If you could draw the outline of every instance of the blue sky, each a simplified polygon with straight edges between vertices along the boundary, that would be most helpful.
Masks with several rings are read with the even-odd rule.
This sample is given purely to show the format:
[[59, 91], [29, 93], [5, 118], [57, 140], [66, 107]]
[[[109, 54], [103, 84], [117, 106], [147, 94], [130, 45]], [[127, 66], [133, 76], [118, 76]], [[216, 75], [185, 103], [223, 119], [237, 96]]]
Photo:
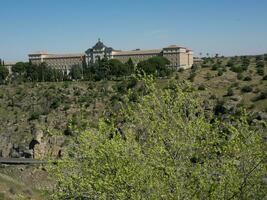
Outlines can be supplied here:
[[54, 53], [78, 53], [83, 52], [94, 44], [98, 38], [102, 39], [106, 45], [118, 49], [134, 49], [139, 48], [143, 49], [160, 48], [172, 44], [184, 45], [194, 50], [195, 54], [204, 53], [230, 55], [258, 54], [267, 53], [267, 0], [261, 0], [139, 0], [44, 0], [0, 0], [0, 57], [8, 61], [27, 60], [27, 53], [38, 51], [48, 51]]

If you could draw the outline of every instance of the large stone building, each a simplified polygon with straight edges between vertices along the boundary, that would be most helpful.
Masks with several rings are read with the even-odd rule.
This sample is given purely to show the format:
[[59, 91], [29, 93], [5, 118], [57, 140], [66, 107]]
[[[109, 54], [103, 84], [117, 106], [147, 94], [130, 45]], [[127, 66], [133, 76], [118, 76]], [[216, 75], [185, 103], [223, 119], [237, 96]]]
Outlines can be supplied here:
[[131, 58], [135, 65], [139, 62], [155, 56], [162, 56], [167, 58], [170, 62], [172, 67], [179, 68], [190, 68], [193, 63], [193, 54], [192, 50], [190, 50], [184, 47], [173, 45], [160, 49], [146, 50], [142, 50], [138, 49], [130, 51], [113, 50], [113, 48], [105, 46], [100, 40], [92, 47], [88, 49], [85, 53], [77, 54], [52, 54], [41, 52], [37, 53], [29, 54], [29, 59], [31, 63], [39, 65], [40, 63], [45, 62], [50, 66], [58, 69], [69, 70], [72, 66], [77, 65], [81, 66], [83, 62], [94, 63], [98, 59], [106, 58], [109, 59], [117, 59], [123, 62], [127, 62]]
[[47, 65], [52, 67], [56, 69], [60, 69], [64, 70], [69, 71], [71, 67], [77, 65], [81, 66], [82, 64], [85, 60], [85, 54], [52, 54], [44, 52], [39, 52], [35, 53], [29, 54], [29, 61], [33, 64], [39, 65], [42, 63], [46, 63]]

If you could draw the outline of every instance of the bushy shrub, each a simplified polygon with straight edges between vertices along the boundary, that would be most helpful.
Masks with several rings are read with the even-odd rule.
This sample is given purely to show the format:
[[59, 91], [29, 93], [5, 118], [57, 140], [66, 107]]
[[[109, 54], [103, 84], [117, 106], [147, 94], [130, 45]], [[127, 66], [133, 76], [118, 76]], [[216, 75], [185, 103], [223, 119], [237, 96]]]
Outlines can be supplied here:
[[220, 66], [218, 64], [214, 64], [211, 69], [212, 70], [216, 71]]
[[39, 119], [39, 118], [41, 114], [39, 112], [35, 111], [36, 112], [32, 112], [30, 115], [29, 119], [28, 120], [30, 121]]
[[229, 87], [227, 91], [226, 97], [227, 96], [233, 96], [234, 95], [234, 91], [232, 87]]
[[208, 72], [207, 71], [205, 78], [206, 80], [210, 80], [212, 77], [212, 75]]
[[267, 75], [266, 75], [264, 76], [263, 76], [262, 80], [267, 80]]
[[237, 76], [238, 81], [239, 80], [243, 80], [243, 74], [242, 73], [238, 73]]
[[194, 78], [196, 77], [196, 73], [195, 72], [191, 72], [188, 78], [188, 80], [191, 80], [189, 81], [194, 82]]
[[242, 67], [240, 66], [233, 66], [229, 69], [231, 69], [231, 71], [238, 73], [242, 73], [244, 71]]
[[251, 86], [247, 85], [245, 86], [243, 86], [241, 90], [243, 93], [248, 93], [253, 91], [253, 88]]
[[242, 80], [247, 81], [251, 81], [253, 79], [249, 76], [247, 76]]
[[267, 99], [267, 90], [266, 90], [262, 92], [253, 100], [255, 101]]
[[222, 76], [223, 74], [223, 70], [221, 69], [219, 69], [217, 74], [218, 76]]
[[198, 90], [205, 90], [206, 89], [205, 85], [202, 84], [198, 86]]
[[264, 69], [262, 68], [257, 68], [257, 74], [261, 76], [265, 75], [264, 74]]

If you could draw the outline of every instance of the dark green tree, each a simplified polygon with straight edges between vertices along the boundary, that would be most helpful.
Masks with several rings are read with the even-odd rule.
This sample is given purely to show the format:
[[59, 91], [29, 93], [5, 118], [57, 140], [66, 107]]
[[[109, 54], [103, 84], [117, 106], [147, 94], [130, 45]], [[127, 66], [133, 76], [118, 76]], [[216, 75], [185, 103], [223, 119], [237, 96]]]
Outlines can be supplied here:
[[25, 73], [27, 68], [29, 65], [29, 63], [25, 62], [27, 63], [23, 62], [19, 62], [17, 63], [14, 65], [13, 65], [11, 69], [13, 73], [20, 75], [20, 76]]
[[71, 79], [78, 80], [83, 78], [83, 70], [82, 66], [78, 65], [73, 65], [75, 66], [72, 66], [70, 70], [70, 74], [69, 74], [71, 78]]
[[147, 74], [152, 74], [161, 77], [166, 76], [170, 74], [172, 70], [169, 66], [170, 65], [170, 61], [166, 58], [161, 56], [156, 56], [144, 61], [139, 62], [137, 66], [137, 69], [141, 71], [143, 71]]
[[0, 83], [4, 83], [9, 74], [9, 70], [5, 67], [4, 66], [0, 66]]

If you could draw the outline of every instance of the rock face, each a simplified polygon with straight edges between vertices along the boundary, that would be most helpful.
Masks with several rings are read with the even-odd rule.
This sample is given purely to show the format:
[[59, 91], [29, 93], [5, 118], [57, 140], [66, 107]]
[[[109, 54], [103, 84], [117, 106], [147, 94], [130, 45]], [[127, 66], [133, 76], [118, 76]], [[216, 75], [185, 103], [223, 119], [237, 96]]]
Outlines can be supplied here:
[[[36, 143], [33, 148], [33, 157], [36, 159], [41, 159], [48, 155], [54, 157], [61, 157], [62, 153], [64, 149], [63, 147], [65, 142], [64, 136], [51, 136], [53, 137], [45, 138], [39, 143]], [[34, 141], [36, 141], [35, 139]]]
[[2, 157], [9, 158], [7, 157], [16, 158], [32, 158], [41, 159], [47, 156], [58, 157], [62, 155], [65, 140], [64, 136], [52, 136], [44, 133], [44, 131], [39, 127], [35, 125], [34, 124], [31, 130], [32, 137], [31, 141], [24, 143], [26, 144], [16, 143], [12, 142], [11, 138], [5, 135], [4, 134], [0, 136], [0, 157]]
[[0, 157], [9, 157], [11, 154], [13, 146], [8, 137], [2, 136], [0, 139]]

